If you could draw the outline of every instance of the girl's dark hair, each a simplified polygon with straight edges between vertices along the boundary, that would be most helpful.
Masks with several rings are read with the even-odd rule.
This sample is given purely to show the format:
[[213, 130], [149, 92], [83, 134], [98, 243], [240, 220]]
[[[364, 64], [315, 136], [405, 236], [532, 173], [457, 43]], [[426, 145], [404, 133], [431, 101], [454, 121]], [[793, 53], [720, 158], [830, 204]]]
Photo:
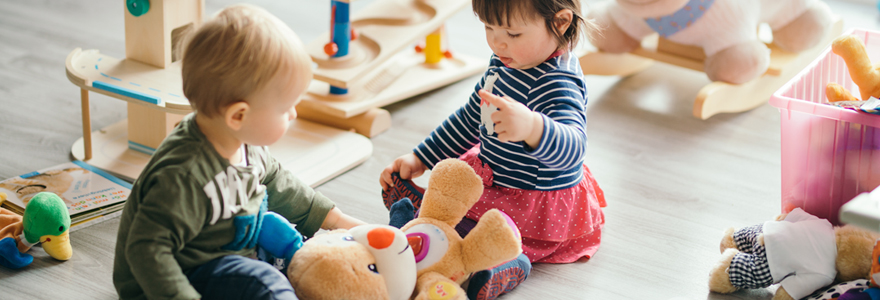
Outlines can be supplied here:
[[[594, 23], [582, 17], [580, 0], [471, 0], [474, 13], [480, 20], [488, 24], [504, 26], [509, 26], [511, 19], [518, 18], [522, 21], [527, 21], [535, 17], [539, 17], [545, 21], [545, 25], [548, 31], [554, 34], [560, 47], [570, 50], [576, 46], [581, 36], [592, 32], [598, 28]], [[565, 32], [558, 32], [555, 23], [555, 14], [564, 9], [572, 10], [573, 16], [570, 26]]]

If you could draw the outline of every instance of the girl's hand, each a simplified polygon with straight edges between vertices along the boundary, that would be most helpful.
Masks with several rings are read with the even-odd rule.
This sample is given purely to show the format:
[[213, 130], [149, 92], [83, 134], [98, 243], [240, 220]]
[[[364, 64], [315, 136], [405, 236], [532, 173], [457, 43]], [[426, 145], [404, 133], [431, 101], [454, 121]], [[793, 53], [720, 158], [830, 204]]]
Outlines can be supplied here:
[[494, 123], [494, 129], [498, 136], [498, 139], [502, 142], [515, 142], [524, 141], [527, 145], [533, 149], [537, 147], [543, 134], [543, 119], [539, 113], [532, 111], [523, 104], [508, 97], [500, 97], [492, 94], [482, 89], [479, 93], [482, 100], [494, 105], [498, 107], [498, 111], [492, 113], [491, 118]]
[[399, 157], [391, 164], [384, 169], [380, 177], [380, 183], [382, 186], [383, 190], [387, 191], [389, 187], [393, 186], [391, 174], [396, 172], [400, 174], [401, 179], [412, 179], [420, 176], [428, 169], [414, 153], [410, 153]]

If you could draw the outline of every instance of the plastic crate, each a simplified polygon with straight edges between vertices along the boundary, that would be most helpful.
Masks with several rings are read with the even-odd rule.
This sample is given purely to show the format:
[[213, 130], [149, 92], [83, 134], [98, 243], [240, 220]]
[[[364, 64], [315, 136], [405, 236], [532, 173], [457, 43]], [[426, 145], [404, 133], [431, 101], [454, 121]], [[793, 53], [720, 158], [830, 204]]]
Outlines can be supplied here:
[[[770, 104], [779, 109], [781, 116], [781, 129], [782, 209], [785, 213], [798, 206], [820, 218], [826, 218], [834, 224], [839, 224], [839, 211], [841, 206], [861, 193], [871, 191], [880, 184], [880, 115], [874, 115], [836, 107], [826, 104], [825, 85], [832, 82], [840, 84], [855, 95], [859, 95], [858, 87], [851, 80], [845, 62], [828, 47], [819, 57], [771, 96]], [[858, 29], [854, 29], [845, 33], [857, 36], [865, 43], [872, 62], [880, 62], [880, 33]]]

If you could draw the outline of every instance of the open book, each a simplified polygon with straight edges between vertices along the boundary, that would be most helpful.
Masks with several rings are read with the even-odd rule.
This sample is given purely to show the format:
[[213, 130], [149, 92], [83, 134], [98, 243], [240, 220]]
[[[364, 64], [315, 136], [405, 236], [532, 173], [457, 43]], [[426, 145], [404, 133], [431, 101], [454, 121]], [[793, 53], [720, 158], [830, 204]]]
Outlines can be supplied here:
[[39, 192], [52, 192], [58, 195], [65, 202], [70, 214], [72, 227], [92, 219], [106, 215], [120, 210], [131, 192], [131, 184], [99, 169], [80, 161], [74, 161], [1, 181], [0, 182], [0, 192], [7, 194], [7, 199], [0, 206], [18, 214], [22, 214], [29, 200]]

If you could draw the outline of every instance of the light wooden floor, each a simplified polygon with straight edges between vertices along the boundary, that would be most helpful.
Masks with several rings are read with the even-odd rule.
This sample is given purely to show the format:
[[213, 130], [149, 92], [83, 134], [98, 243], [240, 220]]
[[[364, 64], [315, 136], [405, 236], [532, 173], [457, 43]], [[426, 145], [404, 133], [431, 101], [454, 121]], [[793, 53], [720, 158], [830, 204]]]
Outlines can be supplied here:
[[[589, 100], [589, 148], [587, 161], [608, 198], [607, 221], [602, 249], [588, 262], [560, 265], [536, 264], [529, 279], [504, 299], [770, 299], [772, 289], [755, 290], [724, 296], [707, 292], [707, 272], [719, 256], [718, 243], [723, 229], [755, 224], [773, 217], [780, 209], [780, 137], [779, 112], [768, 104], [742, 114], [721, 115], [704, 122], [690, 117], [692, 99], [707, 79], [700, 73], [657, 64], [642, 73], [626, 78], [588, 76]], [[71, 144], [81, 136], [79, 90], [65, 78], [64, 59], [73, 48], [96, 49], [115, 57], [124, 57], [123, 1], [37, 0], [0, 0], [0, 141], [0, 178], [8, 178], [70, 160]], [[317, 188], [335, 201], [342, 210], [371, 223], [387, 223], [386, 210], [381, 203], [378, 176], [383, 167], [415, 145], [465, 100], [478, 78], [474, 77], [388, 107], [395, 121], [391, 130], [374, 138], [374, 155], [365, 163]], [[116, 299], [111, 279], [113, 248], [119, 219], [111, 219], [71, 233], [74, 255], [68, 262], [55, 262], [40, 249], [32, 250], [36, 262], [21, 271], [0, 270], [0, 299]], [[296, 0], [288, 1], [249, 0], [268, 9], [290, 25], [304, 41], [310, 41], [326, 30], [329, 0]], [[453, 50], [488, 58], [489, 53], [480, 24], [468, 10], [457, 13], [448, 25]], [[845, 21], [845, 27], [879, 29], [877, 8], [849, 2], [827, 1]], [[92, 93], [93, 128], [102, 128], [125, 118], [124, 102]], [[212, 14], [233, 0], [207, 0], [207, 13]], [[353, 4], [354, 11], [372, 1], [360, 1]]]

